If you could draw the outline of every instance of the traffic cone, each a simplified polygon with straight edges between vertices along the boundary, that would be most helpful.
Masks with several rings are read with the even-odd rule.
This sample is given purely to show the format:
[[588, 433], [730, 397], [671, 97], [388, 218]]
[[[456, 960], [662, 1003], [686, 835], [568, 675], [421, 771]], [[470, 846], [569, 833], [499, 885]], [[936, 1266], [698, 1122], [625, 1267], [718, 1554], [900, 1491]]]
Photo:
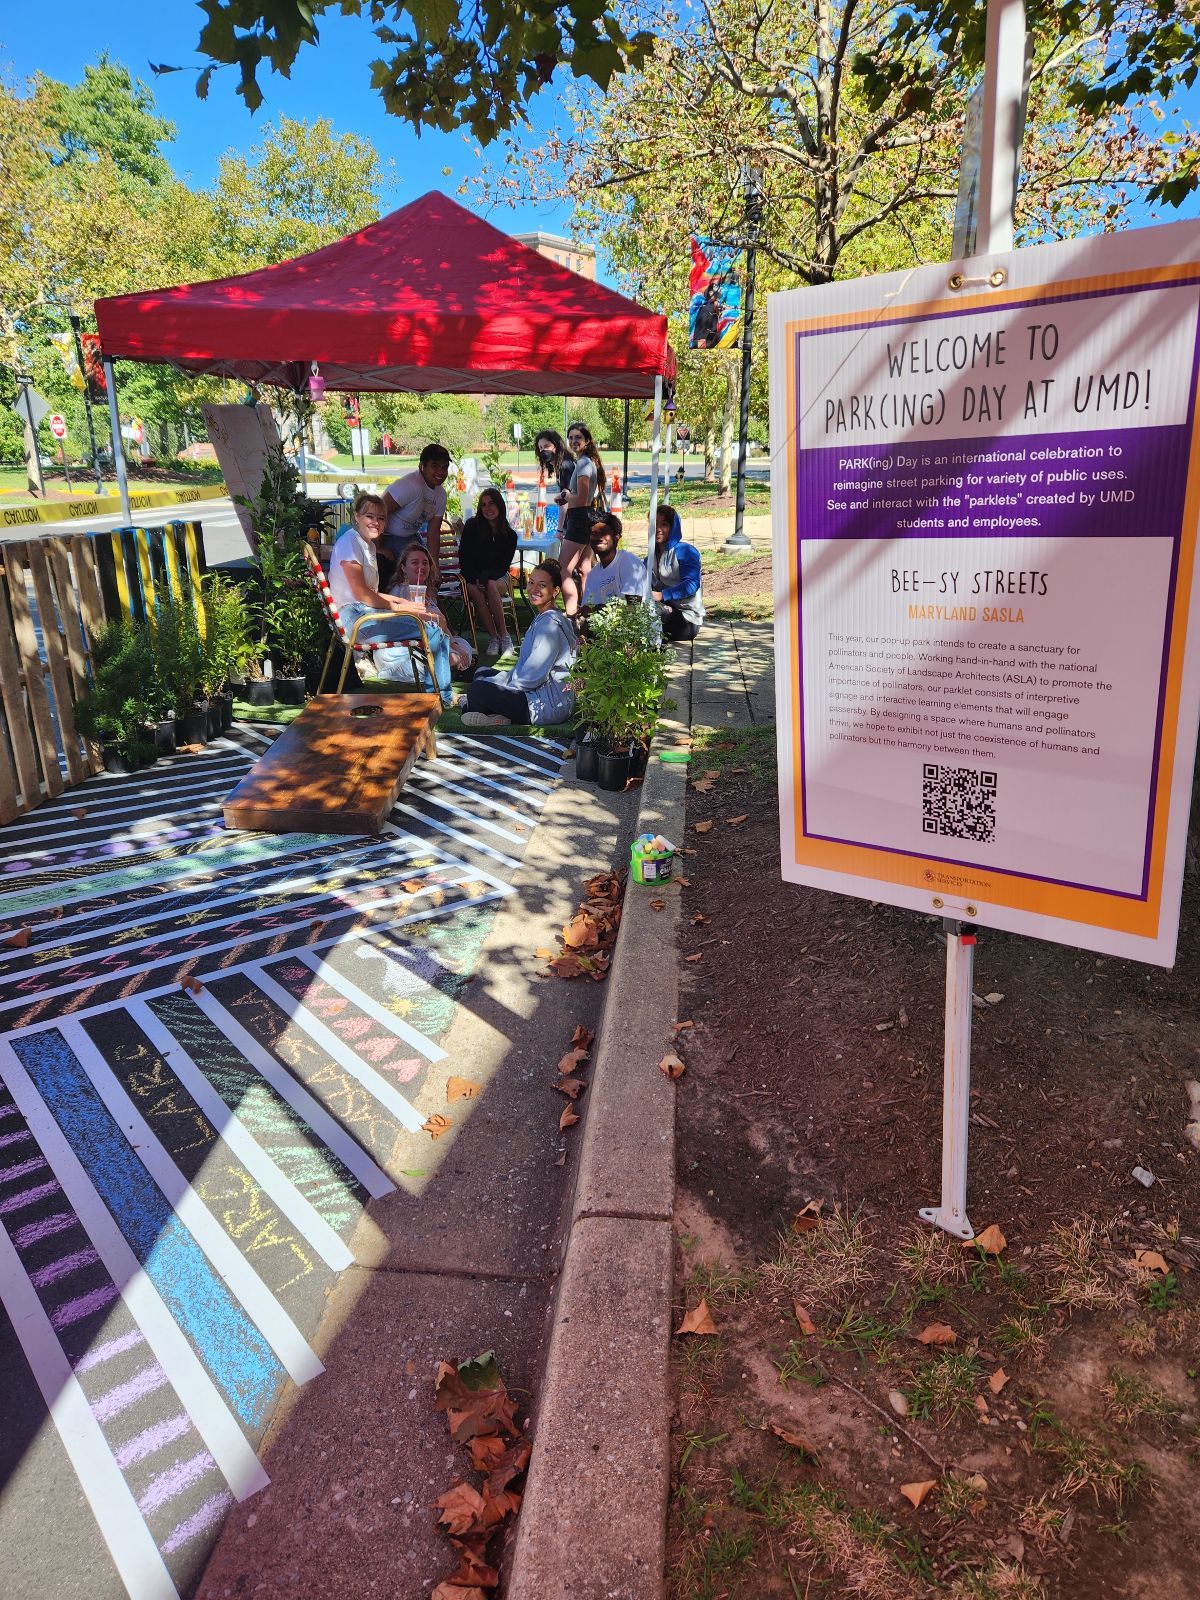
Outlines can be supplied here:
[[456, 490], [460, 495], [464, 493], [466, 488], [466, 484], [465, 477], [461, 469], [458, 472], [456, 480]]
[[612, 478], [611, 511], [616, 515], [621, 515], [623, 511], [623, 498], [619, 473], [614, 471]]
[[535, 531], [540, 534], [545, 531], [546, 519], [547, 499], [545, 474], [542, 470], [539, 474], [538, 489], [534, 520]]

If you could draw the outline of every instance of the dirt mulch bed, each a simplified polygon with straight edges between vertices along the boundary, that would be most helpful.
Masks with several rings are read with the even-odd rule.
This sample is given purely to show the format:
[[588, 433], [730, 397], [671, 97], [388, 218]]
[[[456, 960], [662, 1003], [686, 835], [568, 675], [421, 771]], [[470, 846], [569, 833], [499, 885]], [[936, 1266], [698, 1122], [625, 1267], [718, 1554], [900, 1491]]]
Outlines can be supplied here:
[[[977, 950], [970, 1209], [977, 1230], [995, 1222], [1008, 1240], [998, 1255], [963, 1247], [917, 1222], [916, 1209], [938, 1198], [944, 945], [934, 920], [781, 882], [773, 759], [761, 731], [710, 742], [692, 768], [721, 772], [711, 792], [689, 791], [681, 1006], [679, 1048], [688, 1068], [678, 1087], [678, 1317], [704, 1297], [719, 1333], [675, 1339], [677, 1399], [668, 1591], [673, 1597], [833, 1600], [1094, 1600], [1185, 1600], [1199, 1584], [1200, 1360], [1200, 1157], [1185, 1138], [1189, 1078], [1200, 1077], [1200, 896], [1189, 890], [1178, 964], [1169, 972], [982, 929]], [[1148, 1190], [1130, 1176], [1136, 1164], [1158, 1175]]]
[[712, 570], [703, 567], [703, 594], [706, 604], [710, 605], [736, 598], [770, 598], [772, 590], [772, 560], [770, 555], [758, 555]]

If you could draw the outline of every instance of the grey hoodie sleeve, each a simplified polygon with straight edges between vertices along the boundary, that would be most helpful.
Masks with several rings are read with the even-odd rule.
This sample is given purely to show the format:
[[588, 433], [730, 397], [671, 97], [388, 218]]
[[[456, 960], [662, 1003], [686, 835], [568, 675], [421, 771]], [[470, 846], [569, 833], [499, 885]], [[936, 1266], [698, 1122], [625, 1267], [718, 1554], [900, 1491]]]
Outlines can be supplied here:
[[534, 619], [524, 637], [517, 662], [507, 675], [507, 687], [524, 692], [538, 688], [545, 683], [562, 655], [566, 641], [561, 625], [554, 614], [546, 613]]

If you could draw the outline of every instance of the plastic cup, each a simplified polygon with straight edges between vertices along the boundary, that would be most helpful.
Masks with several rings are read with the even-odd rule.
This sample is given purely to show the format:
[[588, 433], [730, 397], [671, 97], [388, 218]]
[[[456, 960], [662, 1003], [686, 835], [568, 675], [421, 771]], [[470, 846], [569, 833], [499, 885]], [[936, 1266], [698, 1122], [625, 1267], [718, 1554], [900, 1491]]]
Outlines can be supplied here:
[[422, 584], [414, 584], [410, 586], [410, 592], [411, 598], [414, 604], [420, 607], [424, 607], [425, 603], [426, 589], [426, 585]]

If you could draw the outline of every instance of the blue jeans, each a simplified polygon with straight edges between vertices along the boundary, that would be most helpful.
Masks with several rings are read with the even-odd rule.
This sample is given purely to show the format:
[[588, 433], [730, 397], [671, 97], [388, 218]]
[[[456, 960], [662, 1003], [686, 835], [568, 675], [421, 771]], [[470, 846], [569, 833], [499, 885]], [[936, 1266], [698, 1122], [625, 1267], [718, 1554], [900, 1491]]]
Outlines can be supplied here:
[[[374, 620], [359, 631], [358, 639], [364, 642], [388, 643], [419, 639], [419, 629], [415, 618], [398, 614], [391, 618]], [[424, 626], [433, 659], [436, 678], [436, 691], [440, 694], [444, 707], [452, 704], [449, 639], [439, 626], [426, 622]], [[357, 618], [371, 611], [372, 606], [355, 602], [341, 608], [341, 615], [348, 632], [352, 629]], [[423, 686], [429, 692], [434, 692], [434, 685], [429, 683], [426, 669]]]

